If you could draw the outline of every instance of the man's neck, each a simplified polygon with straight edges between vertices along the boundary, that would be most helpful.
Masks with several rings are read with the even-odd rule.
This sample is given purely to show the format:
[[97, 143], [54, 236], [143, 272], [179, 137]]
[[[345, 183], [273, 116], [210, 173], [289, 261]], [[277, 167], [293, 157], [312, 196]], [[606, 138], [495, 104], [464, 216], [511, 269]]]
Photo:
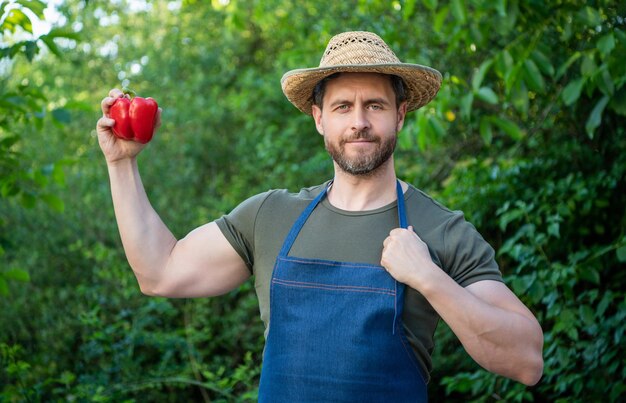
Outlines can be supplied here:
[[[396, 178], [392, 163], [391, 168], [365, 176], [357, 176], [349, 174], [336, 168], [333, 183], [328, 193], [328, 200], [334, 207], [348, 211], [360, 211], [373, 210], [382, 207], [391, 203], [397, 199], [396, 186]], [[407, 184], [403, 184], [403, 191], [406, 191]]]

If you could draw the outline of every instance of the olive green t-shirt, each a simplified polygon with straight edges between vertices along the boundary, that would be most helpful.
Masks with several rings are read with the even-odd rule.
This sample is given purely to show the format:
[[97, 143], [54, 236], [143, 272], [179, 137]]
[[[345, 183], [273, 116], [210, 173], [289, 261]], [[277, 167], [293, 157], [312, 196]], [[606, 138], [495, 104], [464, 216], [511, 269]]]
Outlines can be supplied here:
[[[246, 263], [253, 274], [259, 303], [261, 318], [265, 326], [267, 336], [270, 306], [269, 299], [270, 282], [275, 261], [284, 240], [299, 215], [327, 184], [303, 189], [297, 194], [282, 190], [273, 190], [253, 196], [238, 206], [229, 214], [218, 219], [217, 223], [222, 232]], [[408, 222], [423, 241], [428, 245], [433, 261], [463, 287], [481, 280], [503, 281], [494, 257], [494, 250], [482, 237], [472, 225], [465, 220], [461, 212], [454, 212], [444, 207], [423, 192], [410, 185], [404, 195]], [[399, 227], [396, 201], [388, 205], [371, 211], [346, 211], [336, 208], [325, 198], [312, 213], [292, 246], [289, 255], [305, 258], [364, 263], [380, 266], [383, 243], [391, 230]], [[425, 299], [414, 289], [407, 287], [403, 318], [406, 335], [426, 375], [431, 371], [431, 354], [434, 346], [433, 337], [439, 316]]]

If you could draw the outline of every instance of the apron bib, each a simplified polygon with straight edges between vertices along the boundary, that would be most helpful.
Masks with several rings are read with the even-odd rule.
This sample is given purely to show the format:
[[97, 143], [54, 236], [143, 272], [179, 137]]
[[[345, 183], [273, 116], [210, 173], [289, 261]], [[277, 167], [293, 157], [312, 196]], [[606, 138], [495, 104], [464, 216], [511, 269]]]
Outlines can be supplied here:
[[[427, 402], [427, 387], [421, 369], [403, 331], [402, 316], [405, 285], [395, 281], [382, 266], [359, 263], [310, 259], [288, 256], [290, 249], [309, 216], [327, 193], [326, 187], [307, 207], [295, 222], [285, 240], [276, 261], [270, 285], [270, 326], [265, 348], [259, 392], [259, 402], [286, 403], [303, 402]], [[403, 191], [397, 181], [399, 227], [407, 228]]]

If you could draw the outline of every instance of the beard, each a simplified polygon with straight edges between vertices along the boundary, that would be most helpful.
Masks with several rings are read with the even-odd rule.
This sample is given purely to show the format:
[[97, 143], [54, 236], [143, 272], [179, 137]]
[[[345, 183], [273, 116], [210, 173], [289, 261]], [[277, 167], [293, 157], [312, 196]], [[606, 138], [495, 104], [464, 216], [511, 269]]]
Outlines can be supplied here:
[[[378, 138], [365, 131], [358, 131], [348, 138], [341, 139], [338, 144], [331, 143], [325, 139], [325, 147], [327, 151], [339, 167], [345, 172], [357, 176], [370, 176], [374, 174], [378, 168], [388, 161], [393, 154], [397, 143], [397, 135], [392, 136], [384, 139]], [[345, 150], [345, 143], [358, 139], [375, 142], [378, 146], [374, 152], [367, 153], [363, 152], [352, 158], [348, 157]]]

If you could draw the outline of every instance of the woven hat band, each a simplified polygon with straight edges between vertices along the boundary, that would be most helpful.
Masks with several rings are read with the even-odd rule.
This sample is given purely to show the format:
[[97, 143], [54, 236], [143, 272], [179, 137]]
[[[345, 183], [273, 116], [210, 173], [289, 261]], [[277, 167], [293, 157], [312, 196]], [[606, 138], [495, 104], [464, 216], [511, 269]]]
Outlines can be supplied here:
[[395, 64], [400, 63], [399, 59], [380, 37], [370, 32], [349, 32], [334, 36], [328, 45], [320, 62], [319, 67], [327, 67], [354, 64], [361, 65], [376, 64]]

